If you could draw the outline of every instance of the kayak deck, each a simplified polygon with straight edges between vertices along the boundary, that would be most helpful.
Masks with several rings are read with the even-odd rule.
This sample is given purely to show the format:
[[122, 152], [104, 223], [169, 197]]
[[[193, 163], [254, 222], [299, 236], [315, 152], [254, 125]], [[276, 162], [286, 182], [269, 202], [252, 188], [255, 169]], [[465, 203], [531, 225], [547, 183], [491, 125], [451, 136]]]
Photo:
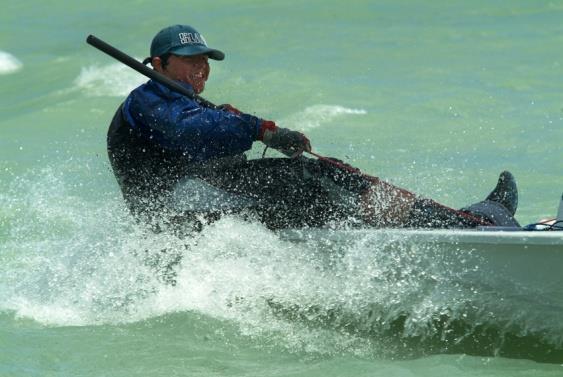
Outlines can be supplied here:
[[283, 238], [290, 240], [297, 241], [313, 237], [321, 237], [327, 240], [337, 241], [345, 239], [350, 239], [370, 235], [378, 235], [388, 237], [394, 237], [406, 241], [430, 243], [465, 244], [486, 245], [496, 246], [503, 245], [538, 246], [542, 245], [551, 246], [550, 250], [563, 252], [563, 232], [557, 231], [525, 231], [518, 228], [510, 228], [482, 227], [484, 228], [455, 230], [449, 229], [379, 229], [345, 230], [316, 229], [296, 230], [287, 230], [280, 232]]

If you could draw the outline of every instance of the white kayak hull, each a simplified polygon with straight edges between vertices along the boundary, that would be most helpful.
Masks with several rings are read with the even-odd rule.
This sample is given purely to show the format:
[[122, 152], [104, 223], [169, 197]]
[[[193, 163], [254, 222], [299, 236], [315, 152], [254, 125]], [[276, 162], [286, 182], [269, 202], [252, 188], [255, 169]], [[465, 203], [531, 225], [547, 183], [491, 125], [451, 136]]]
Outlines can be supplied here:
[[[392, 251], [393, 247], [405, 249], [405, 245], [411, 245], [408, 252], [423, 253], [426, 258], [436, 258], [450, 270], [452, 276], [462, 276], [465, 284], [475, 282], [482, 286], [487, 285], [492, 290], [497, 289], [517, 295], [525, 295], [544, 304], [558, 307], [563, 311], [563, 231], [510, 231], [486, 230], [408, 230], [402, 229], [348, 230], [307, 229], [309, 230], [288, 230], [279, 232], [282, 239], [298, 242], [319, 242], [336, 244], [341, 243], [349, 244], [369, 239], [375, 253]], [[386, 245], [378, 249], [377, 244]], [[448, 262], [444, 264], [444, 258], [449, 258]]]

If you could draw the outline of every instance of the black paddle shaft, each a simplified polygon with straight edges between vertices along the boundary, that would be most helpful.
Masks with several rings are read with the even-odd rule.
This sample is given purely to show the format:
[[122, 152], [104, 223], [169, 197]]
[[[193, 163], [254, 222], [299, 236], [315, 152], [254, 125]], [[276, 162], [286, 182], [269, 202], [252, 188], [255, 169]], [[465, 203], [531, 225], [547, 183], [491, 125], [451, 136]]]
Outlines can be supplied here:
[[188, 90], [177, 82], [154, 70], [149, 68], [140, 62], [98, 38], [92, 35], [88, 35], [86, 42], [140, 73], [166, 86], [171, 89], [188, 97], [207, 107], [213, 108], [217, 108], [217, 106], [194, 93]]

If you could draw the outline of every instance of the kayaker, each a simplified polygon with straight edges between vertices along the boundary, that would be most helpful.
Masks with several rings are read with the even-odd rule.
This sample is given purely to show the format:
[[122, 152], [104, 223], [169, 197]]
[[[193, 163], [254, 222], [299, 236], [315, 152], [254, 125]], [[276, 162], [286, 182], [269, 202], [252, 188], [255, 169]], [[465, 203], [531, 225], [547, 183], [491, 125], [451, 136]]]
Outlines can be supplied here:
[[[470, 227], [486, 224], [505, 224], [513, 221], [515, 192], [516, 188], [511, 175], [500, 176], [503, 183], [496, 191], [501, 193], [485, 200], [490, 203], [471, 207], [461, 213], [374, 179], [369, 179], [349, 166], [300, 156], [304, 151], [311, 152], [311, 146], [307, 137], [299, 132], [279, 127], [272, 121], [242, 112], [230, 105], [213, 108], [205, 106], [172, 90], [156, 81], [151, 80], [132, 91], [115, 114], [108, 133], [108, 154], [124, 197], [130, 209], [138, 218], [151, 221], [155, 218], [176, 219], [185, 215], [176, 213], [169, 207], [170, 194], [179, 181], [187, 177], [197, 177], [215, 187], [252, 200], [252, 215], [271, 228], [320, 226], [343, 221], [360, 222], [372, 226], [450, 227]], [[224, 60], [224, 53], [208, 46], [203, 36], [193, 27], [186, 25], [174, 25], [163, 29], [152, 39], [149, 56], [144, 63], [150, 63], [155, 70], [176, 81], [195, 94], [202, 93], [210, 73], [209, 59]], [[244, 154], [257, 140], [294, 158], [272, 158], [247, 160]]]

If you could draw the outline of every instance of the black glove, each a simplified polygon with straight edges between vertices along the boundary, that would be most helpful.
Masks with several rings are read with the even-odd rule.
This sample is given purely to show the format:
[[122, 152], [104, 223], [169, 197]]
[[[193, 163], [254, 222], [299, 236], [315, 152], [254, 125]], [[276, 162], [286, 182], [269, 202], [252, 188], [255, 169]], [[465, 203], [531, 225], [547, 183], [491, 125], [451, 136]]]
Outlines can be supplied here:
[[305, 151], [311, 152], [311, 147], [310, 142], [306, 136], [302, 133], [285, 128], [277, 127], [273, 121], [263, 121], [260, 128], [259, 139], [267, 146], [281, 151], [285, 154], [292, 157], [296, 157], [300, 155]]

